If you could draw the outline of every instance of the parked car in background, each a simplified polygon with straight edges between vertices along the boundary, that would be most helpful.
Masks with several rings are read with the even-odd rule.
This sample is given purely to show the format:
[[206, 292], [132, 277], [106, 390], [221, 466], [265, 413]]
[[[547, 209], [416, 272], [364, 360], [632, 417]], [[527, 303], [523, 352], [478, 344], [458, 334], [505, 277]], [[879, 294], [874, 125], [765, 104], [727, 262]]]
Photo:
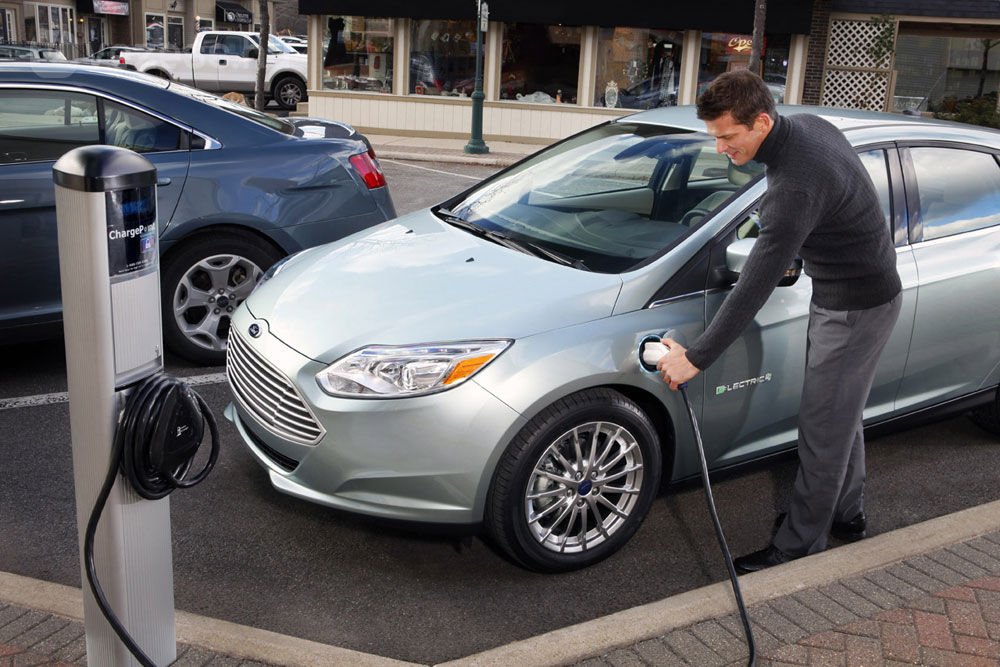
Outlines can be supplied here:
[[6, 59], [59, 62], [68, 60], [64, 54], [57, 49], [47, 47], [25, 46], [8, 45], [4, 44], [0, 46], [0, 59]]
[[308, 41], [304, 38], [296, 36], [279, 36], [279, 39], [299, 53], [303, 54], [307, 54], [308, 46]]
[[[233, 317], [226, 373], [235, 399], [226, 412], [278, 491], [350, 512], [421, 522], [483, 524], [491, 539], [517, 563], [541, 571], [564, 571], [593, 564], [625, 545], [638, 528], [665, 480], [697, 477], [700, 465], [683, 399], [639, 363], [642, 343], [665, 335], [688, 344], [704, 331], [740, 275], [761, 225], [757, 211], [768, 184], [759, 165], [739, 169], [724, 159], [691, 106], [655, 109], [612, 121], [558, 143], [444, 202], [337, 242], [302, 252], [273, 268]], [[855, 147], [875, 186], [904, 286], [900, 318], [882, 356], [864, 417], [872, 430], [969, 410], [978, 424], [1000, 436], [1000, 132], [897, 115], [789, 107], [782, 114], [816, 113], [838, 125]], [[811, 291], [809, 276], [793, 266], [748, 328], [686, 390], [698, 415], [711, 468], [716, 470], [795, 448]]]
[[52, 166], [57, 159], [72, 148], [95, 144], [117, 145], [141, 153], [156, 166], [164, 338], [169, 349], [192, 361], [219, 365], [224, 358], [231, 314], [272, 264], [288, 254], [349, 235], [396, 215], [384, 177], [365, 137], [346, 124], [306, 118], [278, 119], [178, 83], [126, 70], [70, 64], [0, 63], [0, 340], [20, 340], [58, 331], [61, 309]]
[[131, 53], [148, 51], [144, 47], [139, 47], [120, 45], [104, 47], [103, 48], [86, 57], [74, 59], [74, 62], [116, 67], [125, 65], [120, 54], [131, 52]]
[[[194, 86], [200, 89], [221, 94], [231, 91], [253, 96], [256, 89], [258, 62], [259, 33], [228, 31], [205, 31], [197, 33], [190, 52], [176, 53], [154, 51], [123, 54], [124, 64], [129, 68]], [[267, 98], [276, 100], [282, 108], [291, 110], [306, 99], [306, 69], [307, 57], [297, 52], [274, 35], [269, 35], [264, 87]]]

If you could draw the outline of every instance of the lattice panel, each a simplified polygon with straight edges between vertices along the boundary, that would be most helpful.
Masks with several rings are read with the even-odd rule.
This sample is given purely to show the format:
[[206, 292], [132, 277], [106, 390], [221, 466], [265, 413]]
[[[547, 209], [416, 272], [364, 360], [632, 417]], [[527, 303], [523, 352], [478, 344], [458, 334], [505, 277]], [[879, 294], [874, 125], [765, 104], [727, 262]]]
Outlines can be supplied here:
[[842, 67], [864, 69], [889, 69], [891, 62], [891, 53], [885, 53], [878, 62], [873, 54], [880, 34], [886, 28], [885, 24], [866, 21], [844, 20], [831, 20], [830, 27], [827, 60], [827, 67]]
[[889, 72], [860, 71], [827, 69], [825, 73], [821, 104], [825, 106], [880, 111], [884, 110], [889, 88]]

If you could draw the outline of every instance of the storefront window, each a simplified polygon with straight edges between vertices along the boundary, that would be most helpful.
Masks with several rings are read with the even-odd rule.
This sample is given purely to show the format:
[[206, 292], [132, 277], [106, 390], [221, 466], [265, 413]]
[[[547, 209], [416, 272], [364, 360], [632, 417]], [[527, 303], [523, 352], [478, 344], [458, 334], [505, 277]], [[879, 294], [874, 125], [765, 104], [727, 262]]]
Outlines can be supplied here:
[[393, 36], [394, 19], [384, 18], [370, 18], [358, 16], [327, 16], [323, 44], [323, 87], [330, 89], [345, 89], [392, 93]]
[[164, 16], [155, 14], [146, 14], [145, 19], [146, 26], [145, 30], [147, 47], [154, 48], [163, 48], [164, 44]]
[[17, 41], [16, 32], [16, 24], [13, 10], [0, 8], [0, 43], [11, 44]]
[[184, 22], [183, 18], [177, 17], [169, 17], [167, 27], [167, 44], [168, 48], [176, 50], [182, 50], [184, 46]]
[[415, 94], [438, 95], [465, 97], [470, 96], [474, 90], [475, 78], [476, 45], [475, 20], [421, 20], [412, 22], [409, 80], [409, 92]]
[[892, 108], [897, 111], [909, 110], [932, 111], [950, 113], [955, 111], [958, 102], [996, 92], [1000, 83], [1000, 36], [967, 38], [944, 35], [908, 34], [901, 32], [896, 42], [895, 57], [896, 80]]
[[594, 100], [596, 106], [642, 109], [676, 105], [679, 79], [683, 33], [679, 31], [669, 31], [619, 27], [600, 29], [598, 43]]
[[[720, 73], [748, 68], [753, 35], [724, 33], [704, 33], [702, 39], [698, 86], [699, 96]], [[762, 71], [758, 72], [766, 82], [776, 102], [780, 103], [784, 101], [789, 45], [789, 38], [785, 35], [767, 35], [762, 50]]]
[[214, 20], [197, 17], [196, 18], [198, 25], [198, 32], [214, 30]]
[[25, 21], [25, 36], [28, 41], [54, 45], [75, 43], [74, 23], [75, 19], [75, 12], [73, 7], [45, 5], [26, 6], [29, 13]]
[[523, 23], [504, 23], [503, 36], [500, 93], [500, 98], [538, 103], [576, 103], [580, 56], [581, 28], [561, 25], [548, 26]]

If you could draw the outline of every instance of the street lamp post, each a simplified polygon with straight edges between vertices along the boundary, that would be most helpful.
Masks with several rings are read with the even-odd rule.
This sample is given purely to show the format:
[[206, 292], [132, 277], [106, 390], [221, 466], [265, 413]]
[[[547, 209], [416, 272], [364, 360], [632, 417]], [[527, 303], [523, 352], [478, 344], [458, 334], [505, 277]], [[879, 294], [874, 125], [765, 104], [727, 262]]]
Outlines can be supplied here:
[[472, 115], [471, 138], [464, 148], [465, 153], [484, 154], [490, 151], [483, 139], [482, 132], [483, 105], [484, 95], [483, 89], [482, 58], [482, 46], [483, 24], [488, 21], [488, 4], [482, 0], [477, 0], [476, 39], [476, 65], [474, 91], [472, 95]]

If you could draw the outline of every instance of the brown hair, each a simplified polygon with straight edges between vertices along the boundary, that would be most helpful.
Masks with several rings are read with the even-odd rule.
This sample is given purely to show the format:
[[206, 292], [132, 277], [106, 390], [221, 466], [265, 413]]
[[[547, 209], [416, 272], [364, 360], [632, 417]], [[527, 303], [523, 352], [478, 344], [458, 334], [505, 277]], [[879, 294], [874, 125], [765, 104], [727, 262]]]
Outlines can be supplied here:
[[735, 121], [748, 127], [752, 128], [754, 122], [760, 113], [766, 113], [776, 120], [776, 114], [774, 100], [768, 88], [761, 78], [749, 70], [738, 70], [720, 74], [697, 100], [697, 117], [702, 120], [716, 120], [728, 111]]

